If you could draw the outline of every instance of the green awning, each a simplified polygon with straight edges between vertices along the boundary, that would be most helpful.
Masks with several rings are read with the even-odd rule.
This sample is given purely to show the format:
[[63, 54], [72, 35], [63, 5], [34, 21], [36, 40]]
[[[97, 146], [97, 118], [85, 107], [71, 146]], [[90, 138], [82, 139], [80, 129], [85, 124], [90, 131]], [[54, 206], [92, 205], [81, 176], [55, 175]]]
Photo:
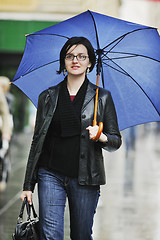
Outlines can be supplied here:
[[25, 35], [28, 34], [38, 31], [42, 29], [58, 23], [59, 22], [41, 21], [28, 21], [8, 20], [0, 20], [0, 52], [15, 52], [20, 53], [24, 51], [24, 50], [26, 39]]

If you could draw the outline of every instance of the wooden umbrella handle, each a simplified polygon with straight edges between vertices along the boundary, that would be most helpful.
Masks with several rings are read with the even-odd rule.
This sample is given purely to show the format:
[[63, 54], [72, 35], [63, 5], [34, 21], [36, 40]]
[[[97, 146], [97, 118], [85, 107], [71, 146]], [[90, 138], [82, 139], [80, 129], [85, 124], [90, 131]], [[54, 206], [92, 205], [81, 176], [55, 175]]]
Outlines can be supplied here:
[[[95, 104], [94, 115], [93, 126], [97, 125], [97, 119], [96, 121], [97, 117], [97, 114], [98, 100], [99, 83], [99, 73], [97, 76], [97, 87], [96, 91]], [[97, 133], [95, 137], [92, 138], [93, 141], [97, 141], [99, 138], [103, 130], [103, 123], [101, 122], [99, 122], [99, 128]]]
[[[93, 141], [97, 141], [99, 138], [103, 130], [103, 122], [99, 122], [99, 128], [97, 133], [95, 137], [92, 138]], [[93, 125], [94, 127], [94, 124]]]

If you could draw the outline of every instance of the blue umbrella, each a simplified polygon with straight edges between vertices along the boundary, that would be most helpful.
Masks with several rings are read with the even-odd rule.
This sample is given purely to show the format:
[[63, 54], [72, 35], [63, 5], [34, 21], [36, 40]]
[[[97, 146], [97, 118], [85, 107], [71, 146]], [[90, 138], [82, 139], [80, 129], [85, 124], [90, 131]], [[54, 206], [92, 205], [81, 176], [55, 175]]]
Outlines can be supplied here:
[[97, 67], [89, 74], [89, 80], [94, 83], [96, 82], [96, 74], [100, 75], [100, 86], [110, 90], [114, 101], [117, 113], [120, 131], [128, 127], [144, 123], [156, 121], [160, 121], [160, 37], [156, 29], [154, 28], [133, 23], [114, 18], [94, 12], [88, 10], [85, 12], [67, 20], [32, 34], [27, 35], [26, 46], [21, 62], [12, 82], [23, 91], [37, 107], [38, 97], [40, 93], [51, 86], [55, 85], [63, 80], [63, 76], [55, 74], [59, 67], [59, 54], [62, 47], [69, 38], [75, 36], [83, 36], [89, 39], [95, 50], [97, 57]]

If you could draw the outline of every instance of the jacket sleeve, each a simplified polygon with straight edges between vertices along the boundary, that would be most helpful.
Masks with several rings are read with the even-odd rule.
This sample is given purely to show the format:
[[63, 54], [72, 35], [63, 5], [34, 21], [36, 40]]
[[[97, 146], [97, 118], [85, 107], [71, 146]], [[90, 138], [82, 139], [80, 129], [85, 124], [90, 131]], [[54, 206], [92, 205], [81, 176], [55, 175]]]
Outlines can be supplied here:
[[103, 122], [104, 126], [103, 129], [103, 133], [107, 136], [108, 140], [109, 141], [105, 143], [99, 142], [100, 146], [106, 150], [111, 152], [116, 150], [122, 145], [121, 136], [118, 125], [117, 116], [113, 100], [110, 92], [108, 91], [107, 97], [105, 103], [104, 109]]
[[[25, 178], [23, 188], [23, 190], [28, 190], [33, 191], [36, 182], [34, 177], [35, 171], [33, 175], [33, 177], [32, 174], [33, 164], [35, 156], [35, 147], [38, 140], [39, 133], [41, 125], [41, 124], [43, 121], [43, 97], [40, 95], [39, 97], [37, 110], [35, 126], [33, 137], [29, 154], [28, 161], [26, 169]], [[32, 178], [30, 177], [32, 176]]]

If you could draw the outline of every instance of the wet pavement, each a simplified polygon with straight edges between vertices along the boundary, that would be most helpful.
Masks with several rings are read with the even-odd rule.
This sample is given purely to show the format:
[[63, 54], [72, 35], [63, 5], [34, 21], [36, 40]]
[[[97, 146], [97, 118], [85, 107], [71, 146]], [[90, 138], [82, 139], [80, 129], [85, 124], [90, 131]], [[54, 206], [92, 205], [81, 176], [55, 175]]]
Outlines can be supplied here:
[[[93, 232], [93, 240], [160, 240], [160, 135], [155, 128], [155, 124], [149, 124], [145, 126], [138, 126], [136, 129], [136, 139], [134, 149], [127, 147], [128, 151], [126, 151], [125, 141], [127, 145], [129, 143], [125, 140], [128, 133], [123, 136], [124, 141], [122, 147], [117, 151], [113, 153], [104, 152], [108, 184], [101, 187], [101, 195], [95, 218]], [[14, 229], [21, 205], [21, 202], [19, 198], [23, 182], [26, 163], [31, 140], [31, 134], [27, 133], [28, 134], [20, 134], [15, 136], [11, 148], [11, 153], [12, 167], [10, 177], [5, 191], [0, 193], [0, 240], [10, 240]], [[69, 240], [69, 221], [68, 206], [65, 215], [65, 240]], [[36, 208], [38, 210], [36, 191], [34, 197]]]

